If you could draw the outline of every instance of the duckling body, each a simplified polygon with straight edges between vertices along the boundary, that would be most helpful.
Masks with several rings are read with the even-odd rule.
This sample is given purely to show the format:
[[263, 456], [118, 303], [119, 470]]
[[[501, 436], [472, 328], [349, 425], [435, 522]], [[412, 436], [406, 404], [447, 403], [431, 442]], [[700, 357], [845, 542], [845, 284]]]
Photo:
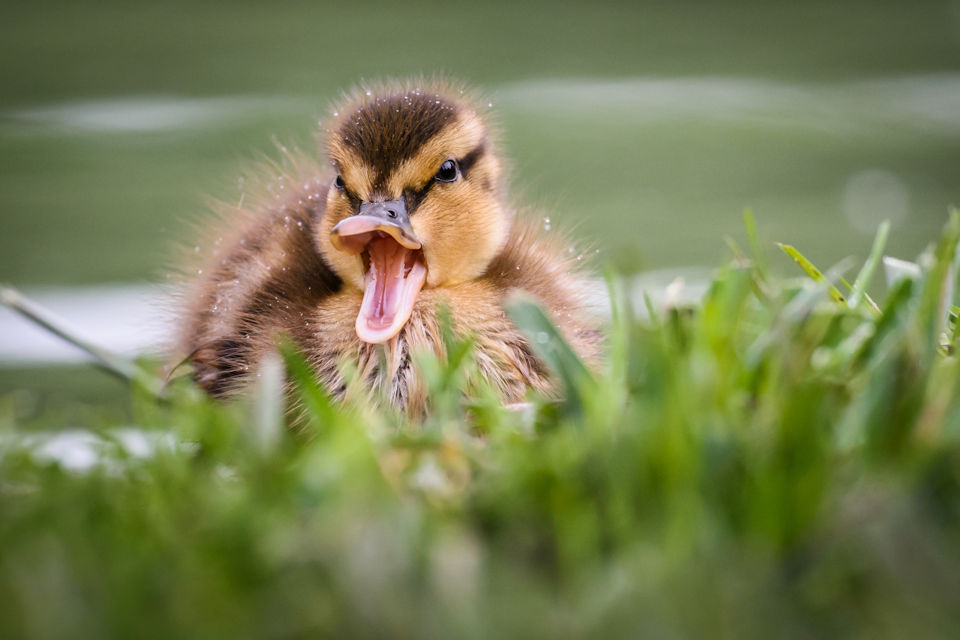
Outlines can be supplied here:
[[529, 388], [551, 393], [553, 386], [549, 374], [504, 312], [504, 300], [514, 290], [523, 290], [539, 299], [575, 349], [588, 361], [597, 361], [601, 341], [591, 318], [582, 312], [587, 292], [586, 279], [575, 270], [576, 260], [538, 226], [517, 216], [506, 203], [500, 183], [500, 165], [485, 124], [471, 103], [446, 87], [392, 84], [362, 90], [338, 109], [325, 139], [333, 170], [304, 157], [290, 158], [286, 169], [255, 203], [223, 212], [227, 228], [214, 242], [213, 253], [187, 291], [180, 328], [179, 351], [190, 356], [197, 382], [213, 395], [226, 395], [242, 386], [281, 332], [293, 339], [305, 353], [325, 387], [337, 396], [346, 392], [340, 366], [346, 361], [355, 365], [372, 395], [416, 415], [426, 407], [425, 390], [410, 357], [417, 349], [443, 350], [438, 309], [447, 307], [456, 333], [473, 336], [479, 373], [509, 402], [521, 401]]

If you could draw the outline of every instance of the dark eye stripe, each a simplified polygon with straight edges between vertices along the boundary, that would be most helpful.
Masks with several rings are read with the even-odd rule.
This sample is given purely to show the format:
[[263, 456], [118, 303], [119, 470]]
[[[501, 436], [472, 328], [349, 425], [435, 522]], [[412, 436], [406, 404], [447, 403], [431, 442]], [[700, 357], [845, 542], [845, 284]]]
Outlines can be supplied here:
[[[407, 207], [408, 215], [412, 214], [429, 192], [438, 182], [431, 177], [421, 189], [417, 190], [405, 190], [404, 195]], [[482, 142], [460, 159], [457, 160], [460, 171], [461, 177], [467, 177], [468, 172], [476, 162], [486, 154], [486, 144]]]
[[354, 211], [358, 210], [361, 201], [359, 197], [345, 185], [341, 186], [337, 183], [338, 179], [342, 184], [342, 177], [338, 174], [333, 183], [333, 188], [345, 195], [353, 207]]
[[414, 212], [436, 182], [432, 177], [426, 184], [425, 186], [418, 190], [405, 190], [404, 195], [408, 215], [410, 215]]
[[465, 177], [476, 162], [486, 154], [486, 144], [482, 142], [460, 159], [458, 161], [461, 174]]

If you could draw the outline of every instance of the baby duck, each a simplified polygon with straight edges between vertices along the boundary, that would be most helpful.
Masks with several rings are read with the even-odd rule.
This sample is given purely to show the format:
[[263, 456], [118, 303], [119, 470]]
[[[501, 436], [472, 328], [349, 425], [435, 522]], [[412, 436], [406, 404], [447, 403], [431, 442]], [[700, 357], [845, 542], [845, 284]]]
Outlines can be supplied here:
[[240, 388], [281, 332], [298, 344], [328, 391], [340, 397], [346, 392], [341, 363], [352, 362], [372, 393], [413, 415], [423, 413], [428, 398], [410, 355], [420, 348], [443, 354], [439, 306], [447, 307], [454, 332], [473, 337], [479, 374], [498, 390], [505, 404], [521, 401], [530, 387], [548, 393], [555, 391], [549, 373], [503, 310], [507, 294], [520, 289], [536, 297], [577, 352], [589, 363], [597, 360], [601, 339], [591, 318], [583, 310], [588, 288], [572, 254], [542, 232], [541, 225], [516, 215], [504, 196], [503, 167], [481, 109], [462, 90], [439, 83], [413, 82], [366, 86], [346, 98], [324, 130], [325, 160], [288, 153], [288, 168], [274, 167], [281, 174], [255, 202], [225, 210], [226, 228], [213, 243], [212, 257], [187, 289], [180, 321], [178, 351], [192, 361], [194, 378], [207, 392], [220, 397]]

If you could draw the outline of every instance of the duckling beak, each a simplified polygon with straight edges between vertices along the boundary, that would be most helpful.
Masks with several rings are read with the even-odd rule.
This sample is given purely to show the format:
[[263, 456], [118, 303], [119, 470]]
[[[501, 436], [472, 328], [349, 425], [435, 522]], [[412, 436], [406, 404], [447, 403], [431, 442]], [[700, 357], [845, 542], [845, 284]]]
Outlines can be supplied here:
[[331, 230], [331, 242], [336, 249], [362, 257], [365, 269], [363, 298], [356, 323], [357, 336], [366, 343], [381, 343], [388, 341], [400, 331], [409, 319], [420, 290], [425, 282], [427, 270], [423, 259], [422, 244], [411, 227], [404, 200], [374, 203], [363, 203], [358, 214], [342, 220]]
[[390, 236], [403, 247], [413, 250], [420, 250], [422, 245], [412, 228], [406, 211], [405, 202], [402, 198], [398, 200], [372, 203], [368, 202], [362, 203], [358, 214], [344, 219], [331, 230], [331, 242], [336, 249], [355, 255], [361, 254], [370, 240], [369, 234], [380, 232]]

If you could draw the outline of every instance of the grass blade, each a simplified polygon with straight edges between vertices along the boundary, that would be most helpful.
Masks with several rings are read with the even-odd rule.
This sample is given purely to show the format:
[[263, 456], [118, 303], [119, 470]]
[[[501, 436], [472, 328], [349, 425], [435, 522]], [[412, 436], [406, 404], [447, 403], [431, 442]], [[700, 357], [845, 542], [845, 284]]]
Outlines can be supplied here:
[[322, 426], [332, 423], [335, 419], [335, 413], [332, 401], [327, 391], [319, 384], [317, 376], [313, 368], [304, 357], [294, 342], [286, 337], [282, 337], [277, 340], [277, 348], [285, 366], [290, 380], [297, 392], [297, 396], [307, 409], [308, 415], [315, 419]]
[[947, 321], [947, 315], [953, 293], [952, 282], [953, 278], [952, 269], [957, 249], [957, 244], [960, 239], [960, 212], [953, 210], [935, 249], [933, 265], [925, 275], [925, 280], [920, 296], [920, 303], [916, 313], [917, 323], [928, 349], [933, 349]]
[[549, 368], [559, 376], [563, 385], [567, 401], [580, 406], [579, 392], [585, 382], [592, 381], [592, 376], [586, 366], [540, 306], [533, 298], [521, 293], [511, 295], [506, 305], [509, 316], [529, 341], [533, 349]]
[[252, 391], [252, 418], [249, 423], [250, 432], [257, 450], [263, 455], [274, 451], [282, 436], [284, 425], [285, 398], [284, 393], [284, 365], [279, 354], [271, 351], [262, 359], [257, 374], [256, 383]]
[[834, 301], [842, 303], [846, 300], [841, 292], [826, 279], [821, 271], [815, 266], [793, 246], [781, 243], [777, 243], [779, 247], [801, 267], [808, 276], [816, 282], [827, 284], [827, 293]]
[[848, 303], [850, 308], [855, 308], [865, 299], [872, 309], [878, 313], [880, 309], [872, 299], [866, 294], [866, 290], [880, 261], [888, 238], [890, 227], [889, 221], [885, 221], [879, 226], [869, 257], [855, 280], [852, 293]]
[[762, 248], [757, 230], [755, 218], [751, 209], [745, 209], [743, 212], [743, 221], [754, 263], [761, 278], [766, 279], [767, 273], [766, 256]]
[[63, 320], [51, 312], [12, 287], [0, 286], [0, 303], [39, 326], [88, 354], [104, 370], [132, 384], [138, 385], [157, 399], [165, 398], [163, 382], [145, 371], [132, 360], [83, 338]]
[[919, 280], [922, 275], [922, 270], [918, 264], [888, 256], [884, 256], [882, 260], [884, 266], [885, 276], [888, 288], [892, 290], [899, 282], [905, 279], [914, 280]]

